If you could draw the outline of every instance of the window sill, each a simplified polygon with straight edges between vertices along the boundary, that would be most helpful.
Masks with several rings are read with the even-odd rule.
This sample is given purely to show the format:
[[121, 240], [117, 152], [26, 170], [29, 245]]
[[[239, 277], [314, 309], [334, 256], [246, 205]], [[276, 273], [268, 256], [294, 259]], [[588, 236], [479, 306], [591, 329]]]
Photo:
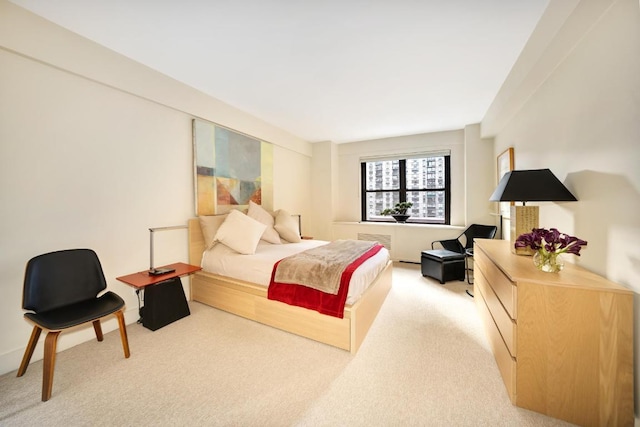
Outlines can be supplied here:
[[404, 227], [432, 229], [448, 229], [457, 230], [464, 229], [464, 226], [437, 224], [411, 223], [404, 223], [382, 222], [356, 221], [335, 221], [331, 224], [336, 225], [363, 226], [386, 227]]

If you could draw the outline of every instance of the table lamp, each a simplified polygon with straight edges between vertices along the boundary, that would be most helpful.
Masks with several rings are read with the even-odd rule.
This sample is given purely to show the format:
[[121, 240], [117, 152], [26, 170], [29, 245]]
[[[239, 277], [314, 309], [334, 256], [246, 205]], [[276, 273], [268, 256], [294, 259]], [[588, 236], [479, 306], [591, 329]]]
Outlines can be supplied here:
[[508, 172], [503, 176], [489, 200], [500, 202], [522, 202], [522, 206], [511, 206], [510, 221], [510, 231], [511, 249], [513, 253], [527, 255], [532, 254], [531, 250], [516, 250], [513, 244], [517, 238], [522, 234], [531, 232], [533, 228], [539, 228], [539, 206], [526, 206], [526, 202], [537, 201], [577, 201], [576, 197], [567, 189], [549, 169], [537, 169], [535, 170], [516, 170]]
[[150, 262], [149, 275], [156, 276], [171, 273], [175, 271], [175, 269], [167, 268], [156, 268], [154, 265], [154, 233], [158, 231], [163, 231], [179, 229], [184, 229], [188, 227], [184, 225], [178, 226], [159, 227], [149, 228], [150, 236]]

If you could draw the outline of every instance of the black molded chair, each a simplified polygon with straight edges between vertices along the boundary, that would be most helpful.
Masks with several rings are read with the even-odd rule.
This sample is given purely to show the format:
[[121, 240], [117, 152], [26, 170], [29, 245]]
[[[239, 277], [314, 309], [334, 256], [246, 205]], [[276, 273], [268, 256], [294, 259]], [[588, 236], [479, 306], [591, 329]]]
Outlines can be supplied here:
[[22, 308], [29, 311], [23, 315], [31, 322], [35, 324], [21, 364], [16, 376], [21, 377], [26, 371], [42, 330], [48, 331], [45, 341], [43, 372], [42, 401], [47, 401], [51, 396], [56, 353], [57, 339], [62, 330], [92, 322], [98, 342], [104, 339], [99, 320], [112, 314], [117, 316], [125, 358], [129, 358], [130, 354], [124, 316], [124, 300], [115, 293], [109, 291], [98, 297], [100, 292], [106, 289], [106, 283], [103, 271], [96, 253], [89, 249], [73, 249], [48, 253], [32, 258], [27, 264], [25, 276]]
[[473, 240], [476, 238], [482, 238], [493, 239], [497, 231], [497, 227], [488, 225], [472, 224], [462, 233], [457, 237], [453, 239], [436, 240], [431, 243], [432, 250], [422, 251], [421, 258], [422, 270], [423, 276], [433, 277], [443, 283], [452, 279], [464, 280], [466, 276], [468, 283], [471, 284], [469, 273], [468, 258], [473, 256]]

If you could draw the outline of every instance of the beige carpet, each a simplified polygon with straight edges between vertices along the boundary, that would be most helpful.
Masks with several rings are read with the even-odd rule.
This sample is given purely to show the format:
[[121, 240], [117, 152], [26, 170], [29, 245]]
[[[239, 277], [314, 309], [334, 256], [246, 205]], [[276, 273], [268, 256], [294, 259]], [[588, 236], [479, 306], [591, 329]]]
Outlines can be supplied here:
[[103, 342], [91, 341], [58, 354], [52, 399], [44, 403], [40, 401], [42, 370], [42, 361], [32, 363], [23, 378], [15, 378], [16, 371], [0, 377], [0, 425], [103, 426], [223, 425], [228, 426], [448, 426], [560, 426], [568, 424], [511, 405], [481, 327], [473, 300], [464, 291], [472, 288], [461, 281], [443, 285], [420, 276], [419, 265], [395, 264], [394, 269], [394, 286], [359, 352], [355, 355], [228, 314], [197, 303], [191, 303], [192, 315], [154, 332], [135, 324], [128, 327], [132, 358], [124, 360], [118, 331], [107, 334]]

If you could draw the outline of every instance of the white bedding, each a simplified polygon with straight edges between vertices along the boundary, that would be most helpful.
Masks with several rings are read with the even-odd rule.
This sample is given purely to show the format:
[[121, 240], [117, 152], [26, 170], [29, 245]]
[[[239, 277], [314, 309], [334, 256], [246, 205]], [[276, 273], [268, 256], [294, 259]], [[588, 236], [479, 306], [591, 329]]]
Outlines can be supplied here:
[[[299, 243], [290, 243], [278, 245], [260, 241], [254, 255], [242, 255], [222, 244], [217, 244], [212, 248], [204, 252], [201, 265], [204, 271], [261, 285], [268, 287], [274, 264], [282, 258], [328, 243], [320, 240], [303, 240]], [[383, 247], [379, 252], [359, 266], [352, 276], [347, 297], [346, 304], [352, 304], [357, 301], [364, 291], [384, 268], [389, 260], [389, 251]]]

